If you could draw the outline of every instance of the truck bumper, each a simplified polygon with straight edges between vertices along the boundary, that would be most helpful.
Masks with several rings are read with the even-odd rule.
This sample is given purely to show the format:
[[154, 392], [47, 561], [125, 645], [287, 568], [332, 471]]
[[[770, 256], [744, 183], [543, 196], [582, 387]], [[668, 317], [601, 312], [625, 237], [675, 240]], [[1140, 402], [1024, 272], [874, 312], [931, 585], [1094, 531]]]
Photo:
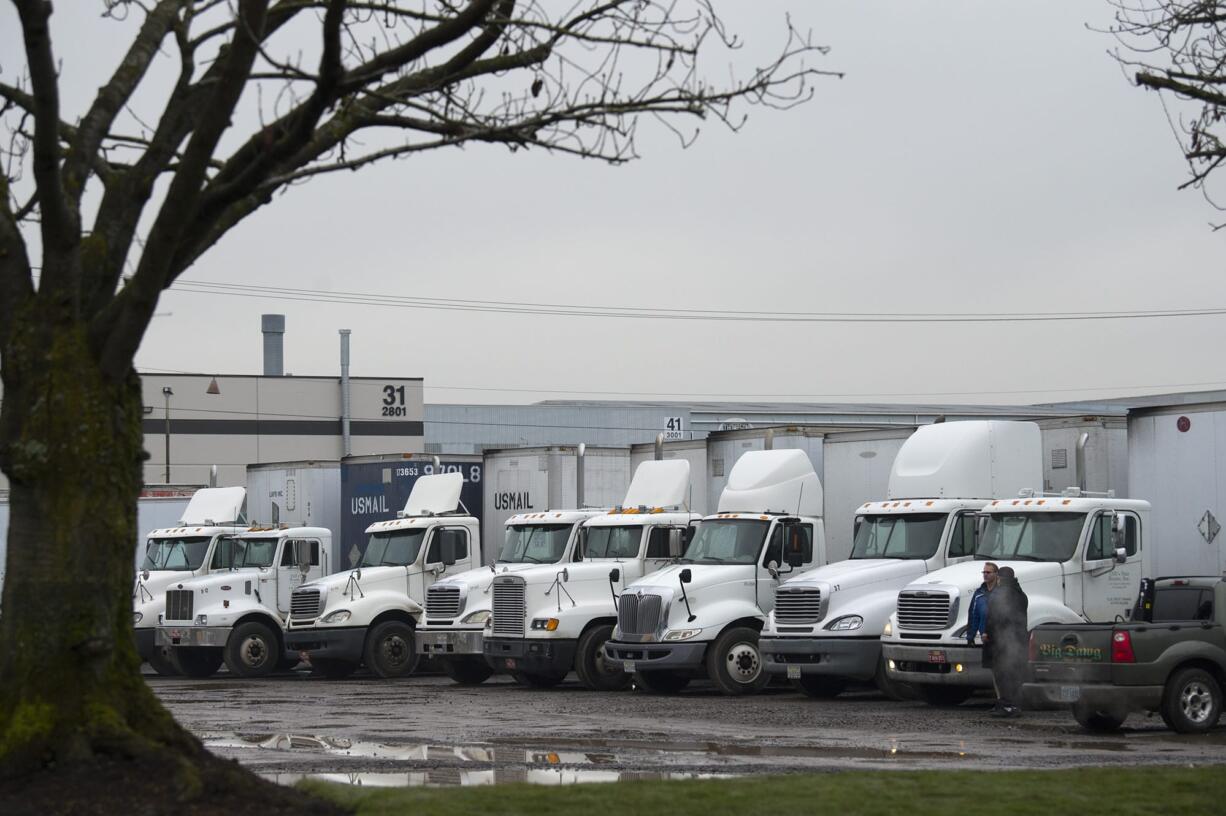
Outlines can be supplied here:
[[759, 647], [767, 673], [792, 676], [809, 675], [831, 676], [861, 680], [873, 679], [882, 652], [879, 638], [860, 638], [842, 637], [808, 638], [773, 637], [759, 639]]
[[1028, 704], [1036, 704], [1043, 707], [1067, 707], [1077, 704], [1084, 704], [1091, 707], [1123, 712], [1134, 711], [1155, 711], [1161, 706], [1164, 686], [1124, 686], [1108, 684], [1061, 683], [1047, 682], [1028, 682], [1023, 685], [1023, 700]]
[[142, 661], [147, 661], [154, 650], [155, 646], [155, 627], [134, 628], [134, 634], [137, 651]]
[[894, 680], [922, 685], [950, 685], [980, 688], [993, 688], [992, 670], [983, 667], [981, 649], [973, 647], [954, 646], [938, 643], [915, 645], [881, 642], [882, 654], [886, 661], [888, 676]]
[[299, 653], [305, 652], [309, 657], [341, 660], [349, 662], [361, 662], [367, 627], [339, 627], [335, 628], [322, 628], [302, 629], [284, 633], [287, 651]]
[[488, 664], [498, 671], [524, 672], [534, 674], [564, 674], [573, 670], [578, 640], [567, 639], [484, 638], [482, 645], [485, 658]]
[[166, 646], [177, 647], [182, 646], [225, 647], [231, 631], [231, 627], [222, 627], [186, 626], [182, 627], [166, 626], [159, 626], [156, 630], [155, 642], [156, 646]]
[[441, 630], [417, 629], [416, 636], [418, 651], [425, 656], [442, 656], [459, 655], [480, 656], [484, 654], [483, 644], [484, 636], [482, 630]]
[[665, 670], [700, 671], [704, 670], [704, 658], [709, 642], [637, 643], [607, 641], [604, 646], [605, 659], [627, 672]]

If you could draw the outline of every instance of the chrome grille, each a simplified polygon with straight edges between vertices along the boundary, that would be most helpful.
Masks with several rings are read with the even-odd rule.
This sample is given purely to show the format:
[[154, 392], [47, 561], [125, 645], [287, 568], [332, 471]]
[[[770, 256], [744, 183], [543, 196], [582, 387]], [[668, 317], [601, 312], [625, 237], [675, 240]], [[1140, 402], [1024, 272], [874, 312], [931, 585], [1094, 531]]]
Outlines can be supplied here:
[[320, 590], [312, 588], [294, 591], [291, 596], [291, 619], [304, 620], [314, 620], [320, 612], [322, 594]]
[[812, 624], [821, 620], [821, 590], [815, 588], [793, 589], [781, 589], [776, 592], [774, 615], [777, 622], [783, 624]]
[[662, 608], [662, 599], [660, 595], [624, 593], [619, 597], [618, 627], [623, 634], [641, 635], [654, 633], [658, 627]]
[[460, 613], [460, 588], [456, 586], [441, 586], [435, 585], [427, 589], [426, 614], [428, 619], [451, 619]]
[[496, 635], [523, 637], [526, 612], [526, 587], [522, 579], [511, 577], [495, 579], [493, 587], [492, 610], [492, 633]]
[[193, 619], [193, 591], [176, 589], [166, 591], [166, 607], [165, 620], [174, 620], [189, 621]]
[[946, 628], [949, 624], [951, 601], [950, 597], [946, 592], [936, 591], [921, 591], [911, 590], [900, 592], [898, 597], [897, 612], [899, 627], [907, 629], [938, 630]]

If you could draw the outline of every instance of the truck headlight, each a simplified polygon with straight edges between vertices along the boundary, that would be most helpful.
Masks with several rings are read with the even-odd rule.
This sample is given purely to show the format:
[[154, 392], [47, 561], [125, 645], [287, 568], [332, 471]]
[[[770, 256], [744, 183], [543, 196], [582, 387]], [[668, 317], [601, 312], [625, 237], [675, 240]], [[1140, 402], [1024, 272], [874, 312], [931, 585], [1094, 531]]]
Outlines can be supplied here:
[[863, 624], [863, 618], [858, 615], [847, 615], [836, 619], [825, 627], [827, 630], [836, 631], [847, 631], [858, 630]]
[[665, 641], [681, 641], [691, 639], [700, 634], [704, 630], [700, 629], [685, 629], [681, 630], [673, 630], [666, 633], [663, 639]]
[[342, 609], [330, 613], [322, 618], [320, 622], [326, 624], [342, 623], [350, 619], [351, 615], [351, 611]]
[[195, 624], [203, 626], [207, 625], [208, 619], [208, 615], [203, 613], [199, 614], [195, 618]]
[[556, 618], [538, 618], [531, 621], [531, 629], [536, 630], [551, 631], [555, 631], [558, 627], [560, 621]]
[[464, 617], [461, 622], [467, 624], [484, 624], [491, 616], [491, 610], [478, 610]]
[[892, 625], [891, 621], [887, 619], [886, 623], [884, 625], [882, 633], [883, 637], [888, 637], [892, 635]]
[[133, 613], [133, 621], [134, 625], [136, 624], [140, 624], [143, 619], [143, 613], [138, 611]]

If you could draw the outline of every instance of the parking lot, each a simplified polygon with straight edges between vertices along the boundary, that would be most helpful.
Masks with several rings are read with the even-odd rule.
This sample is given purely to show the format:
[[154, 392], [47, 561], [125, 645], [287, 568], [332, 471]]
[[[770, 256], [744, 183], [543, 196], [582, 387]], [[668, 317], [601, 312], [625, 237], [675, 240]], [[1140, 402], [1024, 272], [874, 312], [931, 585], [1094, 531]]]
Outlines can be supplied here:
[[956, 708], [938, 709], [919, 702], [889, 702], [873, 691], [848, 693], [833, 700], [814, 700], [780, 687], [755, 697], [727, 698], [701, 683], [676, 696], [590, 692], [572, 681], [552, 690], [529, 690], [499, 676], [478, 687], [458, 687], [442, 676], [420, 676], [397, 682], [362, 677], [330, 682], [300, 672], [257, 681], [233, 679], [223, 673], [204, 681], [146, 675], [151, 687], [176, 718], [220, 755], [236, 759], [260, 773], [285, 783], [312, 775], [365, 784], [485, 784], [510, 781], [550, 783], [862, 769], [958, 768], [963, 769], [1050, 768], [1078, 766], [1226, 764], [1226, 727], [1204, 736], [1180, 736], [1165, 730], [1159, 718], [1134, 715], [1117, 735], [1099, 736], [1082, 731], [1067, 712], [1030, 712], [1016, 721], [989, 718], [990, 697], [978, 697]]

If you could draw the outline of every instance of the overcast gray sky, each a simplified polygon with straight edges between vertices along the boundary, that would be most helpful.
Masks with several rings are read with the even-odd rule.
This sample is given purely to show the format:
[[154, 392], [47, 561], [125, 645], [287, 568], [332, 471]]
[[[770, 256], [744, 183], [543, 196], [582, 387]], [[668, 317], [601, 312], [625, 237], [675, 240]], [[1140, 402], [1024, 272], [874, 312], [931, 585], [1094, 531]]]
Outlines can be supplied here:
[[[621, 167], [489, 146], [429, 154], [300, 186], [238, 228], [186, 275], [188, 280], [251, 283], [351, 292], [551, 303], [818, 312], [1013, 312], [1189, 308], [1226, 305], [1226, 235], [1208, 229], [1217, 214], [1196, 191], [1176, 191], [1187, 174], [1158, 96], [1132, 87], [1108, 53], [1114, 41], [1086, 27], [1106, 27], [1112, 9], [1101, 0], [835, 2], [758, 0], [720, 5], [731, 27], [750, 42], [741, 67], [782, 44], [784, 14], [833, 49], [818, 67], [847, 72], [844, 79], [817, 79], [813, 101], [789, 113], [754, 108], [740, 134], [709, 124], [688, 151], [660, 126], [644, 121], [640, 161]], [[171, 292], [164, 299], [136, 361], [143, 370], [249, 374], [261, 372], [260, 313], [286, 314], [286, 369], [300, 375], [338, 372], [338, 328], [351, 328], [354, 375], [424, 377], [427, 402], [527, 402], [551, 398], [671, 397], [1025, 403], [1226, 386], [1226, 316], [1087, 322], [923, 325], [715, 322], [524, 316], [331, 305]], [[83, 19], [63, 19], [72, 4], [59, 3], [58, 48], [70, 88], [89, 91], [100, 80], [77, 55], [96, 46]], [[0, 44], [10, 55], [17, 46], [10, 6], [0, 14]]]

